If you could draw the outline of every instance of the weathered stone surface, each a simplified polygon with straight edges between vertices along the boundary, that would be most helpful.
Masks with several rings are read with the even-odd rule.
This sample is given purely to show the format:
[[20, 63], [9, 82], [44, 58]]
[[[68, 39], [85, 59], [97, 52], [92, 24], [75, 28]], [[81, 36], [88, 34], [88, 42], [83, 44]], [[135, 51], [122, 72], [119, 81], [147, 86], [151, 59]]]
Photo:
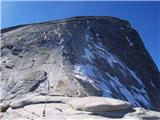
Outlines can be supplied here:
[[[10, 105], [11, 107], [10, 108], [5, 111], [7, 112], [0, 113], [1, 120], [20, 119], [26, 120], [30, 120], [34, 119], [35, 120], [68, 120], [146, 120], [159, 120], [160, 118], [159, 112], [150, 111], [145, 109], [139, 108], [135, 108], [131, 110], [125, 111], [120, 111], [120, 109], [115, 110], [116, 106], [117, 108], [121, 104], [127, 102], [113, 99], [113, 102], [119, 102], [117, 103], [110, 103], [112, 106], [108, 106], [112, 109], [114, 109], [114, 111], [110, 111], [110, 110], [105, 111], [101, 109], [99, 109], [99, 106], [97, 106], [97, 103], [101, 104], [103, 99], [103, 105], [107, 104], [107, 108], [109, 103], [112, 100], [108, 100], [104, 97], [93, 99], [95, 97], [89, 97], [80, 98], [76, 97], [72, 98], [73, 97], [55, 96], [47, 96], [47, 103], [46, 100], [46, 96], [34, 95], [28, 95], [25, 99], [17, 101], [18, 100], [13, 101]], [[76, 100], [78, 100], [76, 102], [81, 104], [84, 100], [84, 99], [88, 100], [92, 98], [90, 102], [94, 104], [96, 104], [94, 107], [95, 110], [88, 111], [88, 109], [78, 110], [74, 107], [67, 103], [70, 101]], [[92, 100], [98, 100], [96, 102]], [[108, 101], [106, 104], [106, 100]], [[74, 101], [74, 105], [75, 105], [75, 101]], [[114, 105], [115, 109], [113, 106]]]
[[16, 101], [11, 103], [10, 106], [10, 107], [14, 109], [21, 108], [28, 105], [34, 104], [38, 104], [43, 103], [41, 104], [50, 103], [64, 103], [68, 98], [69, 97], [65, 97], [57, 96], [59, 97], [45, 96], [32, 96], [30, 99], [30, 96], [27, 97], [23, 99], [17, 100]]
[[[98, 116], [90, 115], [86, 113], [88, 112], [82, 112], [74, 110], [68, 105], [64, 104], [59, 104], [55, 103], [53, 104], [47, 104], [46, 107], [45, 111], [45, 115], [43, 113], [43, 112], [45, 105], [43, 104], [38, 104], [25, 106], [24, 108], [20, 109], [9, 109], [7, 112], [10, 114], [4, 114], [2, 120], [5, 120], [10, 118], [15, 119], [35, 119], [39, 120], [43, 119], [48, 120], [64, 120], [68, 119], [66, 120], [76, 119], [74, 120], [81, 119], [95, 119], [104, 118], [102, 119], [106, 120], [106, 118]], [[46, 117], [42, 117], [44, 116], [45, 116]]]
[[[78, 106], [81, 110], [93, 111], [90, 112], [74, 110], [71, 106], [66, 103], [62, 96], [75, 97], [96, 96], [100, 96], [119, 99], [131, 102], [132, 105], [136, 107], [141, 107], [154, 110], [160, 110], [160, 81], [159, 76], [160, 74], [152, 59], [145, 48], [140, 37], [127, 21], [112, 17], [76, 17], [62, 20], [20, 26], [3, 29], [1, 36], [1, 67], [0, 98], [1, 103], [11, 103], [11, 107], [7, 106], [8, 107], [3, 106], [5, 112], [0, 116], [4, 115], [3, 119], [10, 119], [14, 118], [27, 119], [41, 119], [35, 115], [32, 116], [23, 109], [26, 108], [31, 112], [37, 110], [38, 114], [43, 113], [42, 107], [46, 102], [45, 95], [49, 95], [49, 99], [47, 105], [51, 105], [56, 114], [47, 112], [47, 115], [46, 119], [87, 119], [104, 119], [119, 118], [134, 119], [133, 115], [137, 116], [137, 119], [145, 119], [145, 116], [153, 114], [150, 112], [141, 110], [129, 111], [120, 111], [131, 107], [128, 103], [124, 102], [120, 103], [114, 102], [106, 107], [106, 103], [100, 97], [98, 100], [102, 101], [97, 103], [93, 100], [86, 100], [85, 106], [76, 104], [76, 101], [74, 106]], [[61, 98], [54, 98], [55, 94], [61, 96]], [[56, 104], [62, 107], [55, 108], [54, 104]], [[158, 113], [154, 112], [153, 113], [156, 117]], [[72, 109], [75, 113], [69, 113]], [[109, 111], [104, 113], [104, 110], [113, 110]], [[83, 98], [76, 98], [77, 100], [82, 99]], [[30, 98], [26, 97], [31, 94]], [[65, 108], [66, 112], [62, 112]]]
[[3, 62], [5, 62], [5, 67], [11, 69], [14, 67], [14, 61], [11, 59], [9, 59]]
[[103, 112], [118, 111], [123, 111], [127, 110], [131, 108], [131, 104], [127, 102], [111, 98], [95, 97], [91, 96], [93, 97], [89, 97], [75, 98], [71, 99], [73, 100], [68, 101], [68, 105], [69, 104], [74, 108], [78, 110], [87, 111], [97, 113]]
[[21, 78], [20, 79], [14, 86], [11, 91], [11, 93], [19, 93], [23, 94], [34, 91], [34, 90], [38, 88], [39, 84], [40, 84], [46, 80], [47, 74], [46, 72], [41, 70], [42, 71], [34, 71]]
[[125, 115], [123, 119], [126, 120], [130, 119], [137, 120], [160, 120], [160, 112], [152, 111], [147, 110], [142, 108], [134, 108], [135, 110], [135, 112], [132, 112]]

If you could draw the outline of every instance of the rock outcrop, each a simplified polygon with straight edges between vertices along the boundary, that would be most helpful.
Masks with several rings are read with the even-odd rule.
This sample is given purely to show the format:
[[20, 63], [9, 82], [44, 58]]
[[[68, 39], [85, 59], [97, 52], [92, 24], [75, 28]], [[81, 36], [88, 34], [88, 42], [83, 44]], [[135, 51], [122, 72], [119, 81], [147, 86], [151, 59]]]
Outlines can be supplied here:
[[127, 110], [131, 108], [131, 105], [129, 103], [119, 100], [111, 98], [99, 97], [86, 97], [82, 98], [76, 98], [69, 101], [67, 103], [71, 105], [75, 109], [83, 111], [87, 111], [95, 113], [106, 112], [114, 111]]
[[[18, 119], [29, 120], [39, 120], [43, 119], [48, 120], [114, 120], [112, 119], [119, 120], [159, 120], [160, 118], [160, 114], [157, 112], [153, 111], [149, 111], [145, 109], [139, 108], [132, 108], [132, 106], [128, 103], [124, 101], [118, 100], [112, 98], [98, 97], [81, 97], [83, 98], [76, 97], [54, 96], [47, 96], [47, 102], [46, 100], [46, 96], [31, 94], [33, 95], [26, 95], [23, 99], [17, 99], [14, 101], [10, 102], [10, 106], [5, 112], [1, 112], [1, 120], [9, 120], [13, 119], [18, 120]], [[77, 104], [80, 103], [79, 105]]]
[[[48, 109], [47, 116], [51, 117], [56, 114], [58, 118], [53, 119], [65, 119], [66, 117], [70, 117], [66, 119], [73, 119], [76, 117], [80, 119], [86, 118], [90, 119], [95, 116], [95, 119], [109, 119], [103, 116], [111, 116], [118, 115], [122, 118], [134, 116], [140, 119], [145, 119], [145, 116], [153, 116], [158, 113], [145, 110], [160, 110], [160, 74], [152, 59], [145, 48], [141, 39], [136, 30], [135, 31], [127, 21], [112, 17], [75, 17], [68, 19], [23, 25], [7, 28], [1, 30], [1, 78], [0, 89], [1, 111], [3, 112], [7, 111], [7, 113], [3, 113], [3, 119], [18, 118], [23, 117], [30, 120], [29, 114], [36, 110], [36, 112], [31, 119], [39, 119], [40, 113], [44, 105], [50, 106]], [[83, 103], [72, 106], [74, 102], [73, 96], [77, 101], [81, 101]], [[142, 107], [142, 109], [138, 108], [134, 108], [128, 111], [131, 103], [133, 107]], [[127, 111], [116, 112], [118, 110], [124, 107]], [[68, 111], [73, 111], [73, 113], [63, 112], [62, 108]], [[112, 112], [107, 112], [103, 113], [104, 108], [106, 110], [112, 110]], [[86, 96], [100, 96], [97, 98], [95, 97], [92, 99]], [[116, 101], [122, 100], [124, 101], [112, 103], [111, 100]], [[48, 96], [51, 100], [46, 100], [44, 96]], [[30, 99], [25, 98], [30, 95]], [[107, 99], [110, 104], [106, 104]], [[86, 97], [84, 98], [76, 98], [78, 97]], [[48, 110], [53, 108], [53, 111]], [[100, 113], [96, 112], [102, 110]], [[90, 115], [92, 114], [99, 114], [97, 115]], [[111, 107], [115, 105], [117, 107]], [[94, 100], [99, 102], [94, 102]], [[58, 106], [63, 108], [56, 107]]]

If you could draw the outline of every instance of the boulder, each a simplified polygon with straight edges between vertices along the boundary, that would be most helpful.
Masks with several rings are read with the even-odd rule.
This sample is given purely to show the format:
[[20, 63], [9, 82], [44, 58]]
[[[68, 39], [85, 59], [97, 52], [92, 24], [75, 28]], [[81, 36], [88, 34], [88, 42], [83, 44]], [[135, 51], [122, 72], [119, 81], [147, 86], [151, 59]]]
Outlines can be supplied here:
[[18, 100], [11, 102], [10, 106], [11, 106], [12, 109], [16, 109], [21, 108], [28, 105], [37, 104], [54, 103], [61, 103], [65, 102], [68, 98], [69, 97], [56, 96], [52, 97], [54, 96], [30, 96], [32, 97], [28, 96], [28, 97]]
[[71, 105], [74, 109], [83, 111], [87, 111], [95, 113], [107, 112], [114, 111], [123, 111], [127, 110], [131, 108], [131, 104], [127, 102], [121, 100], [110, 98], [104, 97], [100, 97], [88, 96], [90, 97], [74, 98], [72, 99], [67, 102], [67, 103]]
[[160, 112], [156, 111], [153, 111], [142, 108], [134, 108], [135, 112], [130, 112], [126, 114], [123, 118], [125, 120], [131, 120], [129, 119], [136, 120], [160, 120]]

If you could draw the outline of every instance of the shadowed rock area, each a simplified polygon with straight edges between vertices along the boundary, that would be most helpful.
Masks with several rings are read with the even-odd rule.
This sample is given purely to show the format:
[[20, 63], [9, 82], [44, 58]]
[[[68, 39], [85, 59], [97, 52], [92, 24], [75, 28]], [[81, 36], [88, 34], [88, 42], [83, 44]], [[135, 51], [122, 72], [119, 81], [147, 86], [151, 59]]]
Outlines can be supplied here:
[[152, 59], [145, 48], [143, 43], [139, 35], [136, 30], [132, 28], [128, 21], [112, 17], [105, 17], [87, 16], [85, 17], [76, 17], [60, 20], [24, 25], [15, 26], [10, 28], [1, 29], [1, 84], [0, 82], [1, 117], [3, 120], [18, 119], [43, 119], [41, 118], [58, 120], [65, 119], [70, 120], [81, 119], [79, 120], [96, 119], [104, 120], [113, 119], [153, 119], [158, 120], [160, 117], [157, 112], [152, 111], [150, 110], [160, 111], [160, 74]]

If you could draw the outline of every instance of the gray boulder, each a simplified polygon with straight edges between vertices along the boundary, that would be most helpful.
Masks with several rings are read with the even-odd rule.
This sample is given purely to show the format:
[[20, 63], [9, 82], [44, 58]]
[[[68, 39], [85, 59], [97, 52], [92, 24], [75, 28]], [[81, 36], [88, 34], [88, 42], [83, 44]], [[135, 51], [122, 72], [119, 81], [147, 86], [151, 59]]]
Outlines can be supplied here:
[[90, 96], [90, 97], [74, 98], [73, 97], [70, 101], [66, 102], [71, 105], [74, 109], [85, 111], [87, 111], [95, 113], [101, 113], [113, 111], [113, 112], [116, 111], [123, 111], [127, 110], [131, 108], [131, 104], [127, 102], [124, 101], [111, 98], [102, 97], [98, 97]]

